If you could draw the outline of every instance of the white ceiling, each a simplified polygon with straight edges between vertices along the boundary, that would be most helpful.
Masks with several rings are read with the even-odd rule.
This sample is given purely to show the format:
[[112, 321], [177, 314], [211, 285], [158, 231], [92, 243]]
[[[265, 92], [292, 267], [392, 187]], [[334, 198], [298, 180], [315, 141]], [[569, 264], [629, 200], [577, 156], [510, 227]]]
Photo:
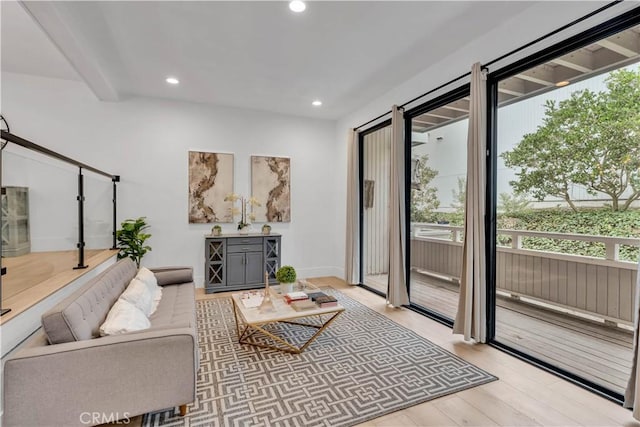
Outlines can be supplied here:
[[[438, 2], [326, 1], [307, 2], [307, 11], [301, 14], [290, 13], [286, 1], [228, 2], [152, 2], [148, 1], [28, 2], [23, 4], [1, 1], [2, 70], [58, 78], [84, 80], [101, 100], [116, 101], [131, 96], [144, 96], [241, 107], [320, 118], [337, 119], [384, 93], [531, 6], [530, 2], [442, 1]], [[167, 75], [177, 76], [181, 82], [179, 86], [169, 86], [163, 81]], [[321, 108], [311, 107], [311, 101], [318, 98], [325, 102]]]

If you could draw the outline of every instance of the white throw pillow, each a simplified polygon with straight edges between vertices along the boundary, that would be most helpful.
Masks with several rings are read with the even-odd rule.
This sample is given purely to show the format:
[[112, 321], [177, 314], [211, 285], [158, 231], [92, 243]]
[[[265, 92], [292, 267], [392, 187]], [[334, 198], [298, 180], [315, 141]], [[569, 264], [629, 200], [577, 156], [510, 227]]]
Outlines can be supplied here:
[[141, 311], [148, 317], [151, 313], [153, 302], [153, 297], [145, 283], [135, 278], [133, 278], [123, 293], [121, 294], [120, 299], [123, 299], [131, 303]]
[[155, 293], [155, 288], [159, 288], [155, 274], [145, 267], [141, 267], [137, 273], [135, 278], [141, 281], [146, 284], [150, 291], [152, 295]]
[[153, 314], [157, 309], [159, 305], [160, 301], [162, 297], [162, 287], [158, 286], [155, 294], [152, 298], [152, 302], [150, 314], [149, 315]]
[[149, 315], [153, 314], [156, 310], [162, 297], [162, 287], [158, 285], [157, 280], [154, 273], [145, 267], [141, 267], [138, 272], [135, 278], [141, 281], [146, 284], [152, 296], [152, 305], [151, 310]]
[[137, 308], [129, 302], [123, 299], [118, 299], [110, 310], [104, 323], [100, 326], [99, 330], [101, 336], [114, 335], [122, 334], [128, 332], [147, 329], [151, 326], [148, 318]]

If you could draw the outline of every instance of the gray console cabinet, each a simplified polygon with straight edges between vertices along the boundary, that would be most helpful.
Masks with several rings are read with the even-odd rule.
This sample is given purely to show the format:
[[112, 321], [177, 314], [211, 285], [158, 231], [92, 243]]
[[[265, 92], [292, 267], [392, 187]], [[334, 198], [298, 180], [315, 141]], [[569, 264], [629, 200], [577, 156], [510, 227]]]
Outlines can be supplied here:
[[281, 236], [277, 234], [264, 235], [260, 234], [252, 234], [246, 235], [235, 234], [231, 235], [215, 236], [209, 235], [205, 237], [205, 292], [209, 293], [256, 288], [264, 286], [264, 278], [265, 270], [268, 274], [271, 285], [276, 283], [275, 274], [280, 265], [281, 245]]

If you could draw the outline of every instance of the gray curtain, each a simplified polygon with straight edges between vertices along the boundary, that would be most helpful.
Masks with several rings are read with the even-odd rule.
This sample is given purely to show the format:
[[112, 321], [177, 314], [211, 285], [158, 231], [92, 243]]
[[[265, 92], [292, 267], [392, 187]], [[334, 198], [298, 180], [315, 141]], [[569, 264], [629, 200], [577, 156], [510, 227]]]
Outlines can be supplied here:
[[358, 284], [360, 279], [359, 276], [360, 265], [359, 204], [359, 172], [358, 133], [354, 130], [350, 129], [348, 133], [347, 146], [348, 153], [347, 156], [348, 161], [347, 182], [347, 202], [346, 235], [345, 270], [345, 281], [349, 284]]
[[392, 120], [390, 166], [389, 233], [389, 268], [387, 298], [387, 302], [396, 308], [409, 303], [406, 285], [406, 250], [405, 185], [405, 166], [404, 159], [405, 153], [404, 130], [404, 118], [402, 112], [395, 104], [392, 108]]
[[634, 307], [635, 311], [635, 321], [634, 342], [632, 368], [631, 374], [625, 393], [624, 408], [633, 408], [633, 418], [640, 420], [640, 397], [637, 392], [640, 387], [640, 378], [638, 370], [638, 365], [640, 357], [639, 347], [638, 343], [639, 339], [640, 299], [640, 263], [639, 261], [635, 293], [635, 303]]
[[465, 340], [473, 339], [479, 342], [486, 342], [486, 288], [485, 265], [485, 228], [486, 148], [486, 77], [481, 68], [481, 64], [477, 63], [472, 66], [467, 156], [467, 176], [465, 210], [463, 258], [458, 309], [452, 333], [463, 334]]

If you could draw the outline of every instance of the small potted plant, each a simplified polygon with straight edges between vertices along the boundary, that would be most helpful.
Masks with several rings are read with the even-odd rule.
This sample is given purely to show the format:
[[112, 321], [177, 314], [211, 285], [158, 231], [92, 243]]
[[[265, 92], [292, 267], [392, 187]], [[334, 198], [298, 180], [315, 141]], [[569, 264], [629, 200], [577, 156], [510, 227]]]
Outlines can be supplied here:
[[278, 269], [276, 273], [276, 278], [280, 284], [282, 294], [288, 293], [293, 291], [293, 284], [295, 283], [297, 276], [294, 267], [286, 265]]
[[268, 224], [264, 224], [262, 227], [262, 233], [265, 235], [269, 235], [271, 231], [271, 226]]
[[222, 227], [219, 225], [217, 224], [212, 227], [211, 232], [213, 236], [220, 236], [222, 233]]

